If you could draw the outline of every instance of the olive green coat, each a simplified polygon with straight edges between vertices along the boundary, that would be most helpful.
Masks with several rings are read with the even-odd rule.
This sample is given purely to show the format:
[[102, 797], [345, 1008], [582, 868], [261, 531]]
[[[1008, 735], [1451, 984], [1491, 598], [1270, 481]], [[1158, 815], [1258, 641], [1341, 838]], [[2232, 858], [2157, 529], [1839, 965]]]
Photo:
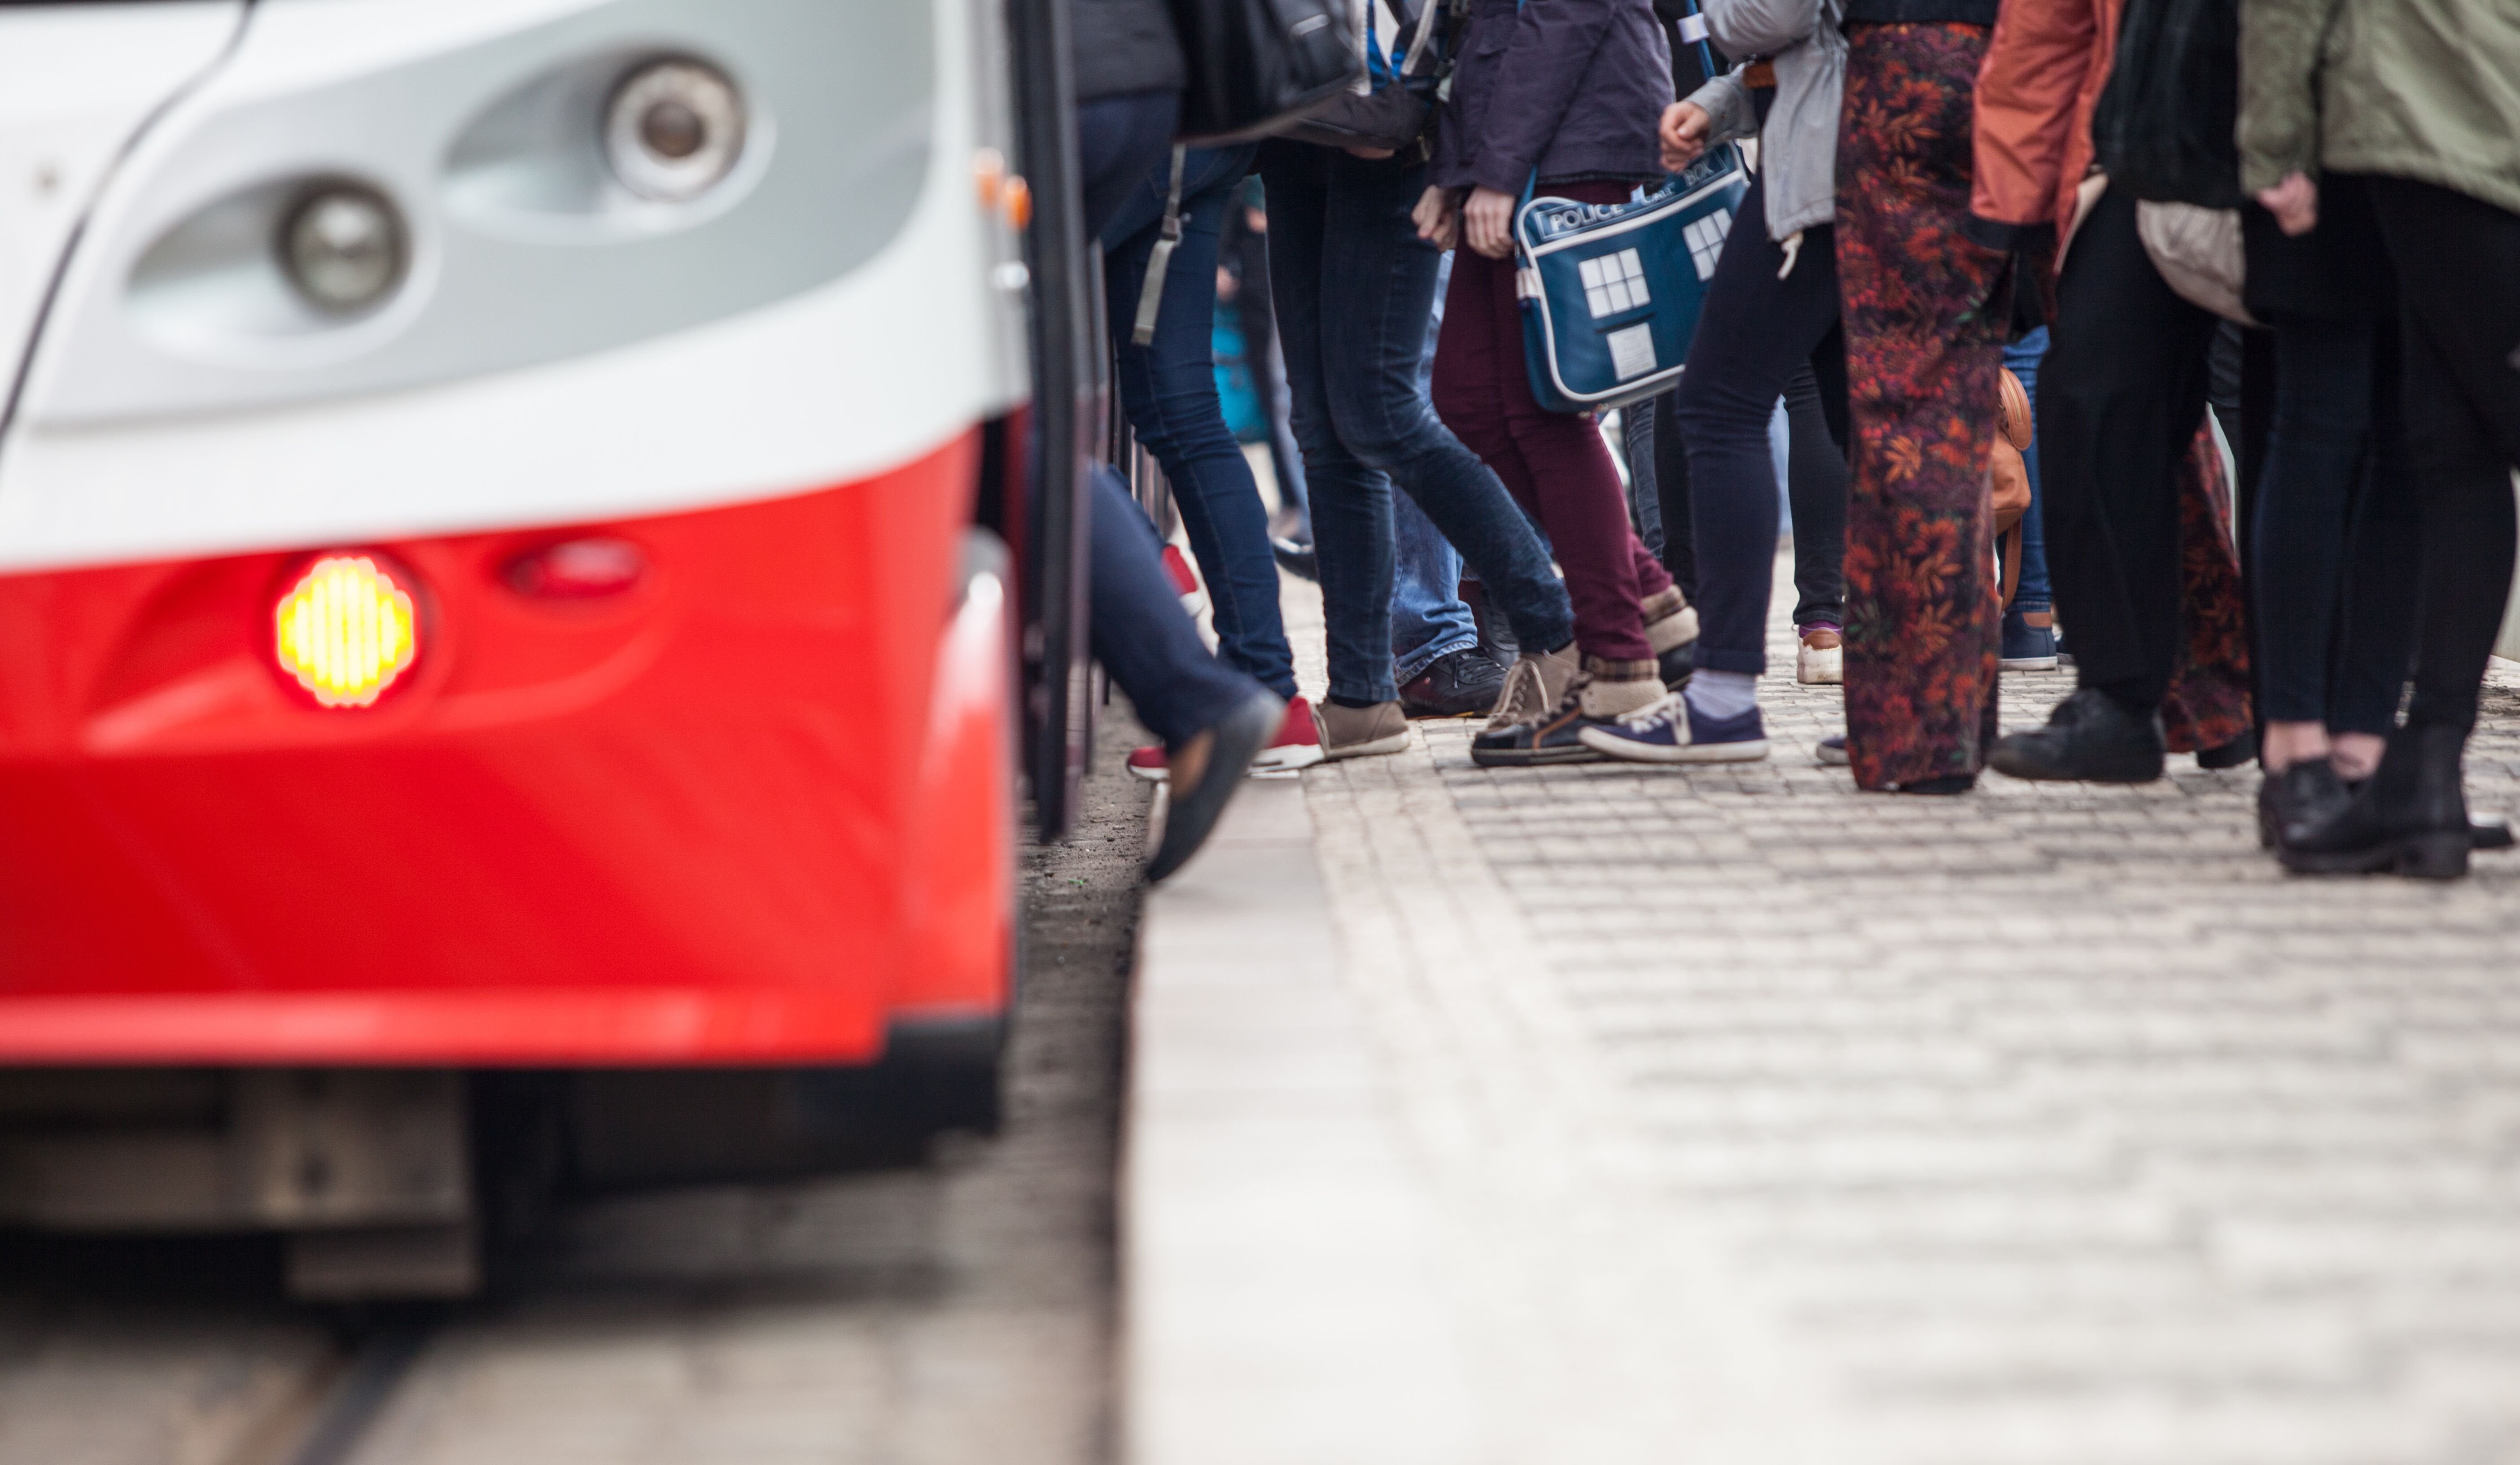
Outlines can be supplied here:
[[2254, 195], [2296, 169], [2315, 177], [2324, 168], [2427, 181], [2520, 213], [2520, 0], [2242, 0], [2240, 146], [2243, 188]]

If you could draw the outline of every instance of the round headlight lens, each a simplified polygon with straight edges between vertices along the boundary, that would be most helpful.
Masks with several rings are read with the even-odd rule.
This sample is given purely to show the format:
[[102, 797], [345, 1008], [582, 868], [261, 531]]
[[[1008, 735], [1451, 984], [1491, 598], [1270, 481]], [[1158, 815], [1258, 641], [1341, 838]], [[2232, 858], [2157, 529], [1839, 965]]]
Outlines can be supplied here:
[[639, 196], [677, 203], [695, 199], [727, 177], [741, 155], [745, 134], [744, 107], [732, 82], [717, 69], [692, 60], [652, 62], [630, 74], [617, 88], [608, 110], [604, 136], [608, 160], [618, 180]]
[[349, 185], [329, 185], [308, 196], [285, 220], [280, 240], [282, 262], [292, 283], [308, 301], [329, 312], [351, 312], [372, 306], [388, 294], [403, 275], [406, 250], [402, 223], [388, 200], [371, 190]]

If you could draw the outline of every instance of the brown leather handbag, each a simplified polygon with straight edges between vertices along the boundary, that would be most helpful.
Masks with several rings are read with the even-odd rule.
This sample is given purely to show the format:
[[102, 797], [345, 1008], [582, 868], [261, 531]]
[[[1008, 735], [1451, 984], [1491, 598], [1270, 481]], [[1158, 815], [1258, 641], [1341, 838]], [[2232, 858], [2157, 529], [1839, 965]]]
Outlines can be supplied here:
[[1991, 470], [1991, 508], [1994, 531], [2003, 541], [2001, 602], [2008, 610], [2017, 592], [2025, 531], [2022, 523], [2032, 504], [2032, 491], [2024, 453], [2035, 441], [2032, 406], [2026, 389], [2012, 371], [2001, 369], [1999, 436], [1994, 444]]

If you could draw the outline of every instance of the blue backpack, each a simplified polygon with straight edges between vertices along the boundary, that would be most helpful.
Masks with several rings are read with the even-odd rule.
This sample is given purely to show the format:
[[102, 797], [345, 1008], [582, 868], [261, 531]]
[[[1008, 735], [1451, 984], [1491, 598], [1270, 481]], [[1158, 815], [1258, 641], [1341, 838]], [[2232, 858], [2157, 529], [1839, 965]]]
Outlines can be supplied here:
[[[1573, 413], [1622, 406], [1667, 391], [1679, 378], [1714, 267], [1749, 181], [1738, 146], [1725, 142], [1641, 198], [1610, 205], [1535, 196], [1536, 171], [1514, 215], [1518, 295], [1522, 309], [1527, 369], [1535, 399], [1546, 410]], [[1696, 44], [1707, 75], [1715, 74], [1704, 22], [1692, 4], [1681, 24], [1683, 36]]]

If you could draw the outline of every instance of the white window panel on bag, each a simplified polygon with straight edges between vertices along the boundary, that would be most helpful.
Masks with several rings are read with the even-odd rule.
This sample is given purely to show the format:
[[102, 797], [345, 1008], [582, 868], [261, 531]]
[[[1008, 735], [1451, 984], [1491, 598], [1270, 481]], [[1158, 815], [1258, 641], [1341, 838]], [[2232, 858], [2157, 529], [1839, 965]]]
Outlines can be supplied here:
[[1732, 223], [1732, 214], [1728, 211], [1720, 210], [1685, 225], [1684, 237], [1691, 251], [1692, 261], [1701, 281], [1711, 279]]
[[1638, 249], [1630, 248], [1579, 262], [1579, 277], [1585, 289], [1589, 309], [1594, 318], [1626, 312], [1650, 302]]

